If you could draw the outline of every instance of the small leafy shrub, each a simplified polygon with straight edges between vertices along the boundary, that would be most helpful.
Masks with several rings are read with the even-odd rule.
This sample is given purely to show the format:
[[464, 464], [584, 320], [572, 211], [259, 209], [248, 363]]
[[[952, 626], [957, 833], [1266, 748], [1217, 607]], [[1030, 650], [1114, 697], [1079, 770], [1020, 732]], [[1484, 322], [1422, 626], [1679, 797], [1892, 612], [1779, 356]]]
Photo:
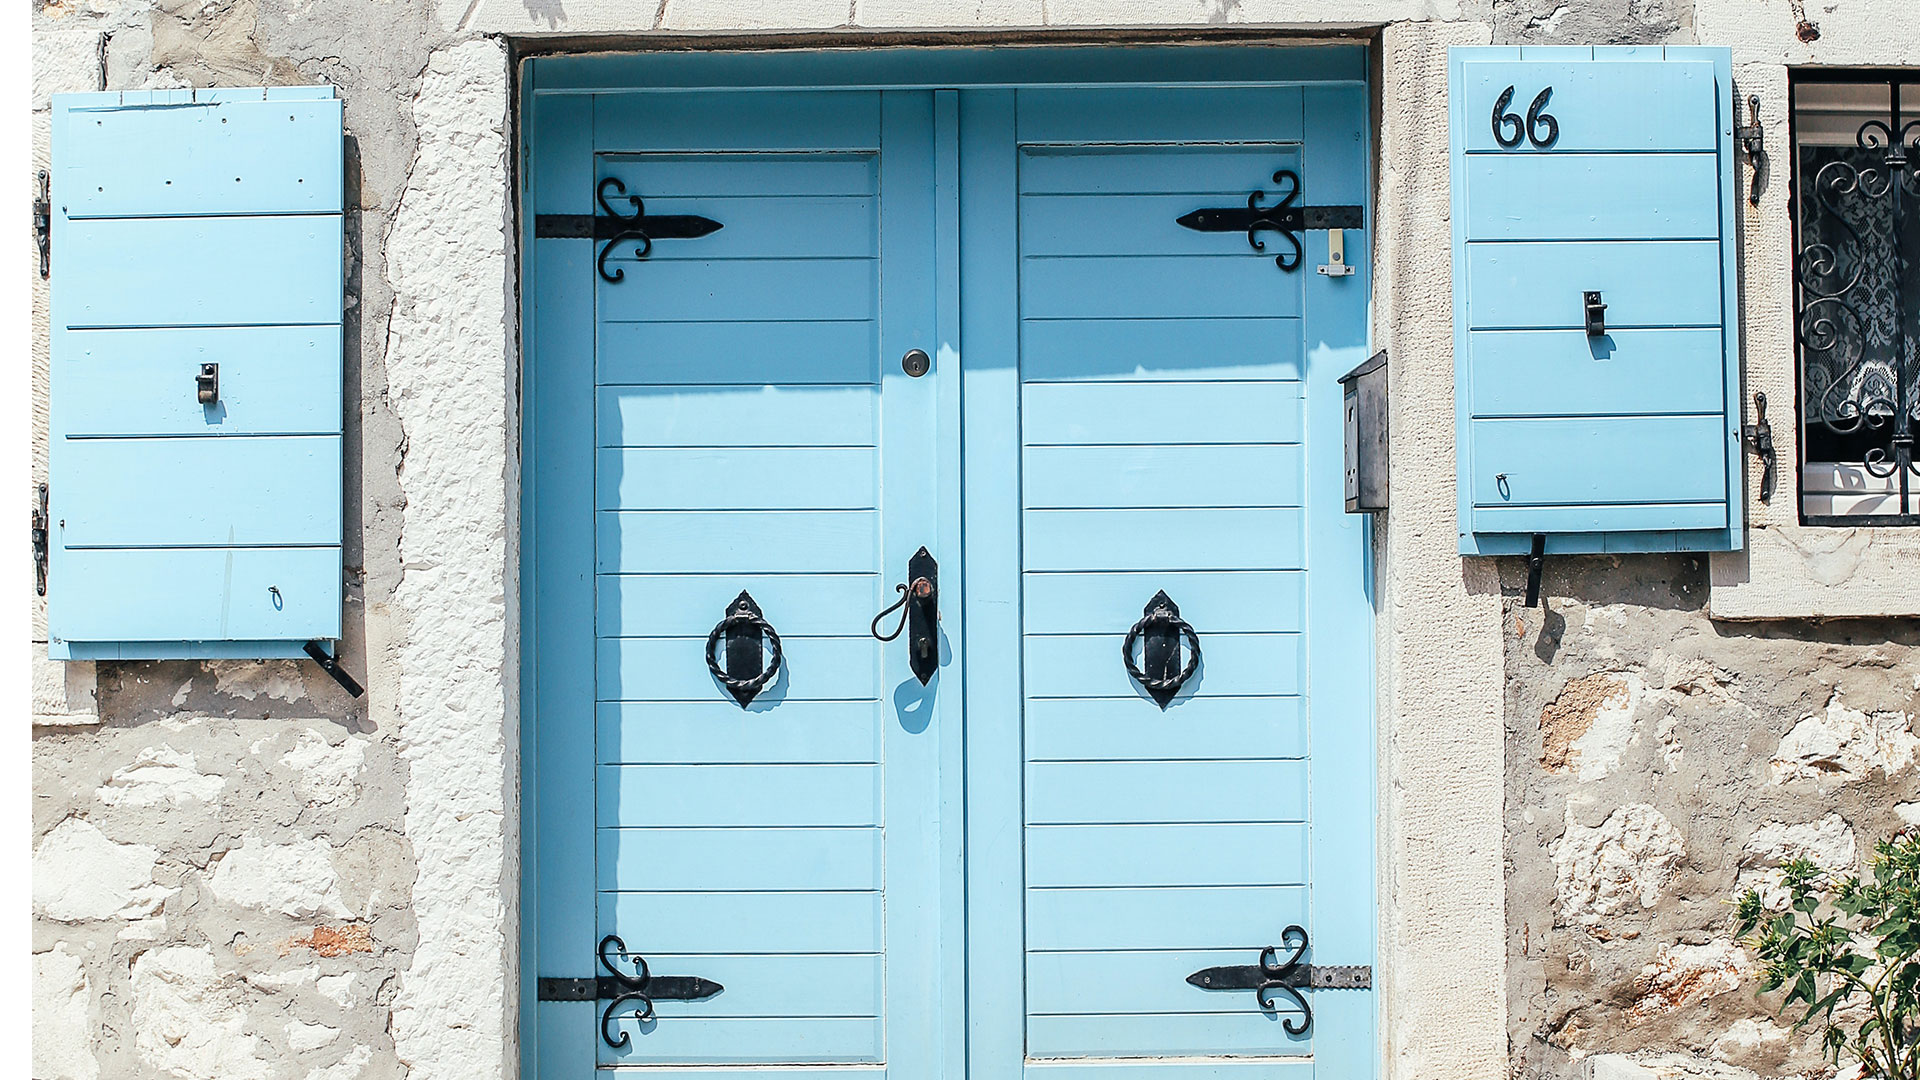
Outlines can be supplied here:
[[1808, 860], [1796, 860], [1783, 867], [1783, 885], [1790, 897], [1786, 911], [1769, 911], [1756, 890], [1749, 890], [1737, 903], [1737, 935], [1757, 953], [1762, 965], [1762, 993], [1787, 988], [1781, 1012], [1804, 1006], [1793, 1027], [1820, 1026], [1825, 1051], [1837, 1065], [1844, 1055], [1860, 1062], [1859, 1076], [1876, 1080], [1920, 1080], [1920, 831], [1911, 830], [1876, 845], [1870, 879], [1827, 877]]

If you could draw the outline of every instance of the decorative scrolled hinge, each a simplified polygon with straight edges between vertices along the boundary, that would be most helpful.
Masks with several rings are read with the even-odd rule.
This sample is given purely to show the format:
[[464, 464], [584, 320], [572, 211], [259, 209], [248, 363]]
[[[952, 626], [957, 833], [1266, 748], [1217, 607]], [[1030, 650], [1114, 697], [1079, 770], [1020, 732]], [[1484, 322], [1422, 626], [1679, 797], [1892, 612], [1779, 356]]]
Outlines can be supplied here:
[[1256, 964], [1209, 967], [1194, 972], [1185, 978], [1189, 984], [1204, 990], [1254, 990], [1260, 1009], [1273, 1013], [1277, 1008], [1276, 991], [1287, 996], [1300, 1014], [1300, 1018], [1288, 1017], [1281, 1022], [1289, 1035], [1304, 1035], [1313, 1023], [1311, 1005], [1301, 989], [1371, 989], [1371, 966], [1324, 966], [1301, 962], [1309, 943], [1306, 930], [1297, 924], [1286, 926], [1281, 935], [1290, 953], [1281, 960], [1278, 947], [1269, 945], [1261, 950]]
[[1767, 417], [1767, 398], [1763, 392], [1754, 393], [1756, 423], [1743, 425], [1742, 434], [1745, 445], [1760, 457], [1763, 465], [1759, 496], [1762, 503], [1770, 503], [1775, 487], [1777, 475], [1777, 453], [1774, 445], [1772, 428]]
[[[706, 236], [723, 228], [720, 222], [699, 215], [648, 215], [641, 196], [628, 193], [623, 182], [613, 177], [605, 177], [596, 186], [596, 200], [603, 214], [540, 214], [535, 217], [535, 238], [586, 238], [605, 242], [596, 256], [595, 266], [602, 279], [612, 284], [624, 280], [625, 271], [617, 267], [608, 270], [607, 261], [617, 245], [626, 242], [636, 243], [635, 256], [643, 259], [649, 256], [655, 239], [692, 239]], [[609, 202], [609, 191], [616, 198], [628, 200], [633, 206], [632, 214], [622, 214]]]
[[1301, 194], [1301, 182], [1297, 173], [1283, 169], [1273, 173], [1273, 183], [1284, 186], [1275, 205], [1261, 207], [1266, 192], [1258, 188], [1250, 194], [1245, 207], [1217, 207], [1196, 209], [1176, 219], [1176, 224], [1200, 232], [1244, 232], [1251, 249], [1264, 253], [1267, 244], [1256, 235], [1262, 232], [1277, 232], [1292, 250], [1275, 255], [1276, 266], [1284, 272], [1292, 272], [1300, 265], [1304, 254], [1298, 233], [1305, 230], [1359, 229], [1364, 227], [1364, 210], [1358, 205], [1304, 206], [1294, 204]]
[[[722, 984], [697, 976], [653, 976], [644, 957], [628, 951], [623, 940], [612, 933], [602, 939], [597, 950], [598, 960], [607, 973], [593, 978], [538, 978], [537, 997], [541, 1001], [609, 1001], [602, 1013], [600, 1027], [603, 1040], [610, 1048], [621, 1049], [632, 1043], [628, 1031], [613, 1032], [612, 1023], [621, 1009], [633, 1004], [632, 1018], [641, 1024], [656, 1019], [654, 1003], [659, 1000], [700, 1001], [724, 990]], [[615, 967], [615, 959], [632, 964], [632, 974]]]

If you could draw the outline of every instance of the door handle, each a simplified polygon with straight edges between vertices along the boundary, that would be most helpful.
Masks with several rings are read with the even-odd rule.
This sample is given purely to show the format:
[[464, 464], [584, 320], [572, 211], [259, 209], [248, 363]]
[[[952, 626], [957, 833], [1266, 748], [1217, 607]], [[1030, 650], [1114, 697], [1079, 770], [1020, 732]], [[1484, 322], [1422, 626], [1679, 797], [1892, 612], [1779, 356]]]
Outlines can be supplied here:
[[[891, 641], [899, 637], [903, 630], [907, 632], [910, 669], [923, 686], [929, 682], [938, 667], [938, 564], [923, 545], [909, 560], [908, 583], [896, 585], [900, 599], [877, 614], [870, 625], [870, 634], [879, 641]], [[880, 630], [880, 622], [892, 612], [903, 609], [900, 622], [891, 633], [883, 634]]]

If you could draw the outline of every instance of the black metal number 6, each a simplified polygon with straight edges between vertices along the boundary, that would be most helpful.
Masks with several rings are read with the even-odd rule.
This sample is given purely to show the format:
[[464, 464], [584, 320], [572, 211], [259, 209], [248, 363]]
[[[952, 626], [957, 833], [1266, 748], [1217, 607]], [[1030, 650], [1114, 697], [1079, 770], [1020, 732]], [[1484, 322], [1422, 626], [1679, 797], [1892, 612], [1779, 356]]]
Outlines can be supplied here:
[[1498, 97], [1493, 107], [1491, 119], [1492, 134], [1497, 144], [1504, 148], [1517, 147], [1524, 138], [1537, 148], [1547, 148], [1554, 144], [1559, 134], [1557, 119], [1550, 114], [1541, 111], [1550, 99], [1553, 87], [1547, 86], [1533, 99], [1524, 118], [1507, 110], [1516, 92], [1516, 86], [1510, 84]]

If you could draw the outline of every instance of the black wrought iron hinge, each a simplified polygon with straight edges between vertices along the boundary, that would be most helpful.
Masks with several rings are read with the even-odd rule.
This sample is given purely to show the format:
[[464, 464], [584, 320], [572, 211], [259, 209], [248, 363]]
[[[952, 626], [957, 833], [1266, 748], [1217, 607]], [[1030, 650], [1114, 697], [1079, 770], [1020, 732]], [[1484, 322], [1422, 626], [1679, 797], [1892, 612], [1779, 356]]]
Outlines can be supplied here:
[[1264, 947], [1255, 964], [1208, 967], [1194, 972], [1185, 979], [1190, 985], [1209, 991], [1254, 990], [1259, 1007], [1269, 1012], [1277, 1010], [1275, 991], [1286, 995], [1301, 1016], [1284, 1018], [1283, 1025], [1288, 1034], [1303, 1035], [1312, 1024], [1312, 1010], [1302, 989], [1370, 989], [1372, 972], [1370, 965], [1324, 966], [1301, 962], [1308, 945], [1308, 935], [1302, 926], [1290, 925], [1281, 933], [1289, 953], [1283, 961], [1276, 946]]
[[1748, 102], [1750, 123], [1736, 127], [1735, 135], [1744, 153], [1748, 156], [1750, 169], [1749, 204], [1758, 206], [1760, 191], [1767, 174], [1769, 161], [1765, 148], [1764, 130], [1760, 122], [1760, 100], [1757, 95], [1749, 95]]
[[50, 228], [51, 216], [49, 171], [42, 169], [37, 173], [38, 195], [32, 205], [35, 236], [39, 257], [39, 275], [44, 279], [50, 277]]
[[36, 595], [46, 596], [48, 564], [49, 530], [48, 495], [48, 485], [43, 483], [37, 486], [37, 501], [32, 513], [31, 535], [35, 574]]
[[1314, 206], [1294, 205], [1300, 194], [1300, 181], [1297, 173], [1283, 169], [1273, 173], [1273, 183], [1284, 186], [1273, 206], [1261, 207], [1266, 191], [1258, 188], [1250, 194], [1245, 207], [1220, 207], [1196, 209], [1176, 219], [1177, 224], [1199, 232], [1244, 232], [1253, 250], [1264, 252], [1267, 247], [1257, 234], [1263, 232], [1277, 232], [1292, 248], [1275, 256], [1275, 263], [1284, 272], [1293, 272], [1302, 262], [1303, 250], [1298, 234], [1302, 230], [1357, 229], [1364, 227], [1364, 209], [1356, 205]]
[[[629, 1004], [635, 1005], [630, 1017], [642, 1024], [655, 1018], [654, 1002], [662, 1000], [698, 1001], [711, 997], [725, 989], [720, 983], [698, 976], [658, 976], [652, 974], [644, 957], [629, 952], [621, 938], [611, 934], [602, 939], [597, 950], [598, 960], [607, 973], [591, 978], [539, 978], [535, 987], [539, 1001], [609, 1001], [601, 1016], [601, 1032], [604, 1043], [615, 1049], [626, 1047], [632, 1041], [629, 1032], [620, 1031], [616, 1040], [611, 1024], [620, 1010]], [[635, 970], [630, 974], [615, 967], [615, 959], [630, 964]]]
[[[607, 176], [596, 187], [596, 200], [604, 214], [542, 214], [535, 217], [535, 238], [587, 238], [605, 242], [596, 257], [596, 267], [601, 277], [610, 283], [623, 281], [625, 274], [622, 268], [607, 269], [606, 261], [618, 243], [629, 242], [637, 243], [636, 258], [647, 258], [656, 239], [692, 239], [706, 236], [725, 227], [719, 221], [696, 215], [647, 215], [641, 196], [626, 193], [624, 182]], [[608, 202], [610, 189], [614, 197], [628, 200], [633, 206], [632, 214], [621, 214]]]
[[1767, 417], [1767, 398], [1763, 392], [1757, 392], [1753, 395], [1757, 422], [1743, 426], [1742, 433], [1744, 444], [1762, 459], [1762, 472], [1760, 486], [1760, 501], [1769, 504], [1775, 489], [1777, 469], [1777, 453], [1774, 445], [1772, 428]]

